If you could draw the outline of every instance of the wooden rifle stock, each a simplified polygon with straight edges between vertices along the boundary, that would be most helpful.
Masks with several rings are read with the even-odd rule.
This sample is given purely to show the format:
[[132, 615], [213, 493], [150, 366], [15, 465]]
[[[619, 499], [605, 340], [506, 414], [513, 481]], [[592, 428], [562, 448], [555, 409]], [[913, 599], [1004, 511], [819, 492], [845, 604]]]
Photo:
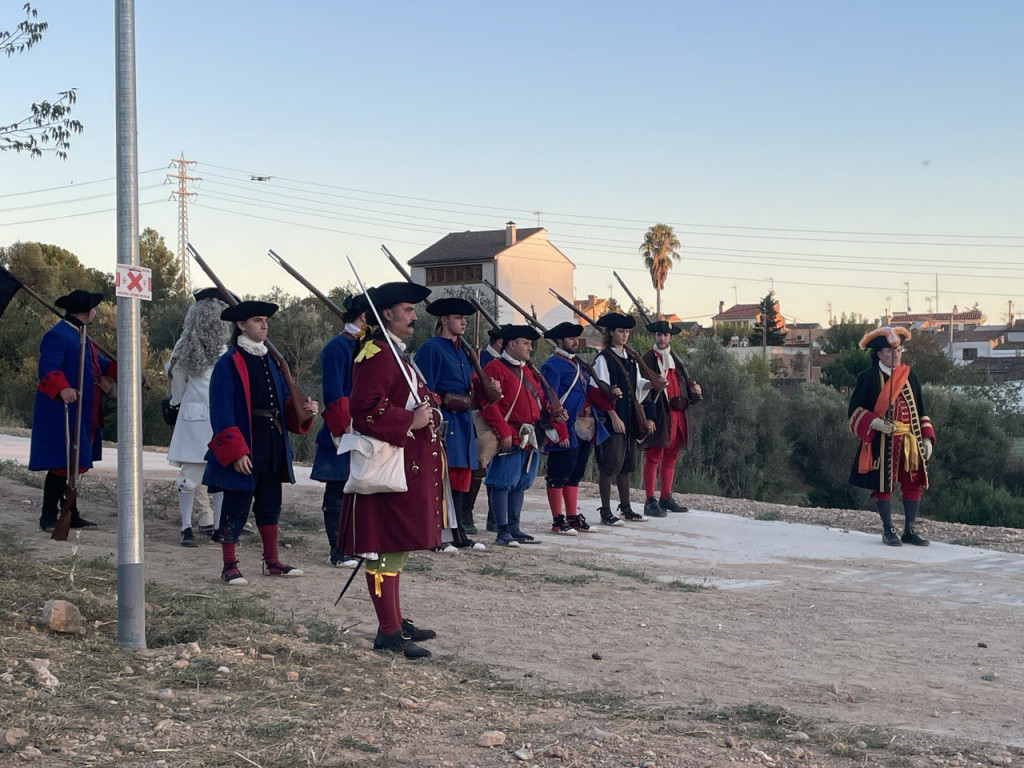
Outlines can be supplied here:
[[[70, 448], [70, 456], [67, 467], [67, 486], [62, 502], [58, 518], [51, 534], [51, 540], [66, 541], [69, 534], [72, 514], [77, 500], [77, 481], [79, 472], [83, 397], [85, 382], [86, 351], [89, 343], [87, 328], [84, 324], [81, 329], [81, 336], [79, 358], [79, 374], [75, 413], [76, 419], [73, 442]], [[65, 403], [65, 423], [66, 425], [70, 409]], [[91, 419], [90, 413], [86, 417]]]
[[[289, 392], [292, 414], [296, 424], [300, 425], [306, 422], [310, 417], [302, 407], [307, 398], [300, 390], [291, 374], [289, 366], [281, 354], [268, 338], [265, 343], [271, 355], [280, 368]], [[232, 307], [240, 303], [236, 296], [230, 292], [190, 242], [186, 246], [189, 253], [204, 271], [220, 292], [224, 301]]]
[[[493, 385], [490, 378], [484, 375], [477, 352], [472, 345], [465, 343], [461, 345], [466, 352], [474, 371], [480, 382], [488, 399], [492, 402], [496, 402], [501, 399], [502, 395]], [[408, 282], [414, 282], [410, 274], [384, 244], [381, 244], [381, 250], [393, 265]], [[424, 305], [429, 307], [430, 301], [424, 298]], [[479, 311], [479, 306], [475, 301], [470, 301]]]
[[[702, 399], [702, 395], [698, 394], [695, 389], [695, 385], [690, 376], [686, 365], [670, 345], [669, 350], [673, 360], [683, 380], [683, 385], [686, 389], [687, 398], [691, 404], [696, 404]], [[624, 281], [617, 273], [613, 271], [613, 275], [630, 298], [646, 324], [650, 324], [652, 321], [640, 303], [628, 287]]]

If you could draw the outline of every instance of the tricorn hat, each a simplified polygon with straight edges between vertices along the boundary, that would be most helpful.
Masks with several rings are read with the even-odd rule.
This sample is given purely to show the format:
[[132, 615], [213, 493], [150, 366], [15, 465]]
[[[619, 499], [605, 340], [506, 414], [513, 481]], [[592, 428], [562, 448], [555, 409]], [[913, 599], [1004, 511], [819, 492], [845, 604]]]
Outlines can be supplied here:
[[540, 334], [530, 325], [525, 325], [506, 324], [501, 327], [501, 333], [500, 338], [506, 341], [523, 338], [533, 341], [540, 339]]
[[631, 316], [626, 316], [619, 313], [613, 312], [604, 315], [597, 320], [595, 324], [599, 327], [609, 330], [620, 329], [631, 329], [635, 327], [637, 321]]
[[345, 297], [343, 301], [343, 308], [346, 313], [361, 313], [369, 311], [370, 307], [365, 294], [361, 293], [357, 294], [351, 294]]
[[87, 313], [98, 305], [103, 299], [102, 293], [97, 293], [89, 292], [82, 289], [75, 289], [69, 293], [56, 299], [54, 303], [59, 308], [63, 309], [69, 314]]
[[[210, 287], [208, 288], [200, 289], [193, 292], [194, 301], [211, 300], [218, 300], [226, 303], [220, 290], [215, 287]], [[238, 301], [238, 296], [232, 293], [231, 295]]]
[[486, 332], [491, 342], [502, 339], [502, 333], [500, 328], [496, 328], [492, 326], [493, 327], [488, 328]]
[[584, 330], [582, 325], [567, 321], [563, 321], [549, 329], [543, 334], [546, 339], [554, 340], [568, 338], [574, 338], [580, 336]]
[[475, 314], [476, 310], [472, 303], [463, 298], [455, 297], [445, 297], [431, 302], [427, 308], [427, 312], [436, 317], [441, 317], [449, 315], [456, 315], [469, 316]]
[[911, 331], [901, 326], [884, 326], [870, 331], [863, 336], [859, 343], [860, 349], [868, 349], [876, 351], [887, 348], [893, 348], [901, 346], [902, 342], [911, 338]]
[[222, 312], [220, 316], [222, 320], [232, 322], [238, 322], [247, 320], [256, 317], [270, 317], [279, 309], [279, 305], [269, 302], [249, 300], [247, 301], [242, 301], [235, 305], [225, 308]]
[[385, 283], [369, 289], [369, 296], [378, 311], [388, 308], [400, 303], [406, 303], [416, 304], [423, 301], [432, 291], [428, 288], [418, 284], [406, 281]]
[[665, 333], [675, 335], [681, 332], [681, 328], [664, 320], [659, 320], [648, 324], [646, 326], [647, 331], [654, 333]]

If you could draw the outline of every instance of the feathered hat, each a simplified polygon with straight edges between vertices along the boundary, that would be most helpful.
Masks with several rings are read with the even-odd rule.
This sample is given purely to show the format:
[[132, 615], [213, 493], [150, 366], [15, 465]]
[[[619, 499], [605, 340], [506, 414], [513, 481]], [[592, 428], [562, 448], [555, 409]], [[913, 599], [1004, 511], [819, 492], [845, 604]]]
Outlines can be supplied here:
[[860, 349], [868, 349], [876, 351], [887, 348], [893, 348], [901, 346], [902, 342], [911, 338], [911, 333], [908, 329], [901, 326], [884, 326], [870, 331], [863, 336], [859, 343]]

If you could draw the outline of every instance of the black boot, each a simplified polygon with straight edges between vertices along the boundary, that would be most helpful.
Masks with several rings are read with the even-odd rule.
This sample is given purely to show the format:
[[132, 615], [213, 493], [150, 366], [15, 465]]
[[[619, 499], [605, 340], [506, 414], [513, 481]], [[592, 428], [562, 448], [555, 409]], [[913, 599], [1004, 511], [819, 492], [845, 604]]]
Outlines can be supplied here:
[[625, 504], [619, 504], [618, 511], [622, 519], [633, 522], [645, 522], [649, 520], [643, 513], [637, 513], [632, 510], [630, 505], [627, 503]]
[[430, 651], [419, 646], [405, 636], [402, 630], [386, 636], [378, 629], [373, 646], [374, 650], [396, 653], [402, 652], [406, 658], [411, 659], [427, 658], [431, 656]]
[[66, 478], [57, 474], [52, 471], [48, 471], [44, 480], [42, 509], [39, 524], [42, 531], [49, 532], [53, 530], [58, 517], [62, 500], [66, 487]]

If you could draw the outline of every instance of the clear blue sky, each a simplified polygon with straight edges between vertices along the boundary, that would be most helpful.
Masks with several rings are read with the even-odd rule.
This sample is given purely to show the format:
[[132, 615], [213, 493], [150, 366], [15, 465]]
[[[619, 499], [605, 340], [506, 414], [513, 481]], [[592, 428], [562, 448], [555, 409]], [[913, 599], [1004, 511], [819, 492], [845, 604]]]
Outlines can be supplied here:
[[[675, 225], [684, 259], [671, 273], [662, 299], [665, 310], [707, 321], [720, 302], [755, 302], [774, 285], [787, 318], [826, 321], [827, 308], [873, 316], [906, 306], [906, 281], [914, 311], [926, 311], [938, 277], [939, 310], [979, 304], [993, 323], [1004, 319], [1009, 298], [1024, 312], [1024, 98], [1024, 3], [914, 2], [518, 2], [206, 2], [145, 0], [136, 6], [141, 223], [157, 229], [176, 248], [177, 207], [162, 182], [170, 159], [183, 152], [203, 180], [190, 213], [190, 238], [234, 290], [261, 293], [275, 284], [296, 295], [303, 290], [264, 255], [271, 246], [326, 288], [352, 280], [343, 256], [352, 255], [370, 283], [397, 279], [377, 251], [381, 241], [406, 260], [451, 230], [502, 228], [507, 220], [548, 227], [551, 240], [577, 265], [576, 294], [607, 294], [616, 268], [650, 304], [655, 296], [636, 252], [647, 226], [660, 221]], [[39, 16], [51, 25], [43, 42], [27, 54], [0, 61], [0, 124], [22, 117], [30, 103], [72, 86], [79, 88], [75, 114], [86, 126], [66, 161], [0, 154], [0, 244], [35, 239], [67, 247], [91, 266], [114, 270], [114, 3], [38, 0]], [[0, 2], [0, 29], [20, 21], [22, 0]], [[249, 181], [250, 173], [272, 176], [270, 182]]]

